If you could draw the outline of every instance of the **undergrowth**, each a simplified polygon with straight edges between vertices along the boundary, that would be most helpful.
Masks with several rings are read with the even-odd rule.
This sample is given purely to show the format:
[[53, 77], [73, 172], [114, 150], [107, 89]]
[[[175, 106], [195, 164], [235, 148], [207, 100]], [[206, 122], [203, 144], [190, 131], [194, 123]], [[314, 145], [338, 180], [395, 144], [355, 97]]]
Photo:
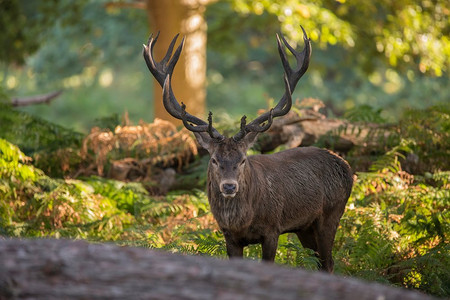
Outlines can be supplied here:
[[[405, 119], [395, 129], [399, 137], [395, 143], [382, 146], [388, 148], [372, 162], [367, 171], [357, 172], [355, 185], [338, 229], [334, 247], [335, 273], [419, 290], [438, 296], [450, 296], [450, 247], [449, 242], [450, 170], [441, 161], [446, 161], [448, 152], [448, 111], [444, 109], [438, 113], [427, 111], [412, 117], [412, 112], [405, 113]], [[95, 241], [112, 241], [118, 244], [163, 249], [173, 252], [227, 258], [224, 238], [210, 213], [206, 193], [201, 189], [189, 187], [188, 181], [195, 182], [194, 186], [204, 186], [204, 182], [205, 160], [201, 159], [192, 163], [182, 184], [187, 189], [168, 192], [165, 196], [153, 196], [142, 183], [120, 181], [94, 176], [75, 179], [51, 178], [33, 163], [32, 159], [7, 140], [0, 138], [0, 232], [3, 237], [62, 237]], [[303, 248], [295, 235], [285, 234], [280, 237], [276, 260], [278, 264], [315, 270], [318, 262], [312, 251]], [[406, 172], [405, 162], [411, 154], [419, 157], [418, 170], [424, 170], [422, 164], [428, 164], [424, 172]], [[258, 244], [245, 248], [245, 257], [259, 261], [261, 248]], [[423, 136], [432, 132], [433, 136], [423, 140]], [[424, 124], [417, 127], [414, 122]], [[375, 115], [370, 120], [378, 120]]]

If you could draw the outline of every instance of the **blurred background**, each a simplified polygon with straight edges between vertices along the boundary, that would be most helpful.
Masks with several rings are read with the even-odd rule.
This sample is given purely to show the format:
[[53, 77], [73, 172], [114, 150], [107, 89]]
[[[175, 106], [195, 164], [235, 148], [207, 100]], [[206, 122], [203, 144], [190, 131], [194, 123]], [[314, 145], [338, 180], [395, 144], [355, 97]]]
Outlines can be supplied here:
[[[450, 134], [450, 29], [448, 0], [395, 0], [373, 1], [339, 0], [77, 0], [0, 0], [0, 237], [45, 237], [79, 239], [161, 249], [179, 253], [225, 257], [226, 249], [223, 236], [210, 213], [205, 186], [209, 156], [197, 146], [192, 135], [164, 111], [161, 98], [162, 89], [153, 79], [142, 56], [143, 45], [152, 33], [161, 32], [153, 50], [158, 61], [163, 57], [173, 37], [178, 33], [187, 38], [173, 75], [172, 87], [178, 100], [185, 102], [189, 113], [205, 118], [208, 110], [214, 111], [214, 125], [220, 132], [236, 134], [242, 114], [252, 119], [259, 111], [272, 107], [284, 93], [283, 71], [277, 49], [276, 34], [281, 32], [290, 44], [300, 52], [303, 47], [302, 25], [311, 39], [312, 56], [308, 71], [299, 82], [294, 93], [295, 104], [288, 115], [276, 119], [270, 130], [261, 135], [250, 153], [276, 152], [287, 148], [311, 145], [332, 149], [347, 160], [355, 173], [355, 185], [340, 224], [333, 251], [336, 273], [407, 288], [442, 297], [450, 296]], [[280, 237], [276, 263], [316, 270], [318, 261], [313, 251], [302, 247], [293, 234]], [[245, 249], [245, 257], [257, 260], [262, 252], [257, 244]]]
[[326, 103], [325, 113], [329, 116], [339, 116], [352, 109], [369, 106], [378, 111], [385, 120], [395, 122], [401, 111], [407, 107], [420, 108], [450, 102], [450, 89], [448, 73], [450, 57], [449, 24], [449, 8], [446, 0], [388, 0], [384, 1], [324, 0], [299, 1], [289, 0], [260, 1], [252, 0], [134, 0], [29, 1], [23, 0], [0, 0], [0, 22], [2, 30], [0, 37], [0, 97], [2, 102], [63, 90], [62, 94], [49, 105], [31, 105], [19, 109], [53, 122], [86, 133], [95, 124], [108, 122], [119, 123], [122, 115], [127, 111], [131, 121], [136, 123], [141, 119], [149, 123], [155, 117], [166, 118], [157, 98], [162, 89], [155, 85], [142, 57], [142, 45], [151, 33], [161, 32], [155, 51], [156, 58], [161, 59], [172, 37], [179, 32], [188, 38], [174, 76], [180, 79], [172, 85], [178, 100], [186, 103], [189, 112], [205, 117], [205, 111], [211, 110], [218, 115], [236, 120], [243, 114], [255, 115], [258, 109], [267, 108], [274, 98], [276, 102], [283, 93], [282, 69], [277, 50], [275, 34], [281, 32], [299, 51], [303, 46], [301, 24], [312, 41], [312, 60], [308, 71], [297, 86], [294, 98], [314, 97]]

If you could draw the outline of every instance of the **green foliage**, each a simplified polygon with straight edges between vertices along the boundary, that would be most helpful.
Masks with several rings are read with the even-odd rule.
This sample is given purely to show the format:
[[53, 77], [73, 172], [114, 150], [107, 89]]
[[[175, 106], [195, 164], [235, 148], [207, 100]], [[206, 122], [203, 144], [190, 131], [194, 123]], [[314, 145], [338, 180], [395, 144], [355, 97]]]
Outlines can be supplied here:
[[[310, 270], [316, 270], [320, 264], [319, 259], [315, 255], [313, 250], [307, 248], [303, 248], [296, 235], [292, 234], [287, 234], [280, 236], [278, 245], [276, 261], [277, 263], [294, 267], [299, 267], [304, 268]], [[257, 255], [259, 256], [259, 252]]]
[[[11, 60], [0, 60], [0, 81], [2, 88], [10, 98], [41, 94], [47, 91], [64, 89], [64, 94], [50, 105], [35, 105], [19, 109], [43, 117], [54, 122], [79, 131], [87, 131], [96, 118], [105, 118], [114, 114], [122, 115], [126, 109], [132, 120], [136, 122], [140, 119], [150, 119], [153, 107], [148, 99], [152, 89], [146, 82], [150, 79], [141, 55], [142, 43], [147, 37], [147, 18], [144, 10], [128, 10], [106, 9], [103, 1], [84, 0], [80, 1], [56, 0], [44, 1], [38, 0], [30, 2], [21, 0], [12, 2], [17, 3], [21, 16], [16, 22], [26, 18], [27, 26], [19, 26], [14, 22], [8, 23], [4, 30], [22, 30], [26, 36], [22, 46], [27, 47], [28, 43], [33, 43], [33, 49], [27, 49], [26, 53], [15, 53], [25, 59], [25, 67], [18, 68]], [[1, 45], [5, 51], [9, 48], [11, 39], [7, 38]], [[38, 20], [44, 24], [34, 26], [31, 20]], [[4, 20], [1, 16], [7, 12], [0, 9], [0, 20]]]
[[83, 135], [37, 117], [15, 110], [11, 106], [4, 104], [0, 104], [0, 137], [8, 140], [19, 146], [28, 156], [43, 150], [50, 151], [62, 148], [80, 146]]
[[[16, 147], [0, 138], [0, 193], [1, 202], [0, 217], [1, 232], [6, 235], [27, 237], [46, 236], [79, 238], [111, 240], [117, 239], [129, 221], [127, 214], [120, 211], [110, 199], [93, 193], [93, 188], [84, 182], [77, 180], [59, 180], [48, 177], [40, 170], [26, 163], [30, 160]], [[103, 227], [110, 229], [102, 232]]]
[[366, 105], [357, 106], [346, 111], [344, 115], [345, 119], [351, 122], [360, 122], [381, 123], [385, 123], [386, 119], [382, 117], [381, 112], [382, 114], [382, 109], [378, 108], [379, 109], [376, 109], [369, 105], [365, 104]]
[[235, 0], [231, 2], [237, 12], [247, 15], [251, 13], [258, 15], [262, 15], [266, 12], [275, 16], [281, 24], [281, 28], [294, 40], [301, 40], [301, 32], [295, 29], [302, 25], [309, 29], [311, 39], [323, 48], [329, 45], [341, 44], [346, 48], [350, 55], [355, 55], [358, 62], [367, 71], [373, 71], [378, 61], [385, 61], [393, 67], [402, 68], [409, 65], [414, 66], [422, 72], [431, 72], [438, 76], [442, 76], [449, 69], [450, 41], [448, 35], [450, 31], [449, 23], [445, 21], [448, 17], [449, 12], [445, 8], [447, 3], [443, 0], [432, 2], [426, 0], [420, 1], [414, 1], [408, 0], [379, 2], [375, 4], [370, 2], [313, 0], [300, 2], [295, 0], [271, 1]]
[[[163, 197], [152, 197], [140, 183], [127, 183], [96, 177], [63, 180], [50, 178], [37, 168], [29, 164], [29, 159], [16, 147], [4, 140], [0, 140], [0, 197], [6, 201], [0, 202], [0, 235], [28, 237], [43, 236], [78, 238], [99, 241], [114, 241], [119, 244], [157, 248], [175, 252], [224, 258], [226, 254], [224, 239], [209, 211], [206, 194], [202, 191], [194, 189], [172, 192]], [[430, 151], [443, 141], [447, 127], [445, 109], [439, 113], [421, 112], [415, 114], [416, 118], [401, 123], [406, 132], [412, 131], [416, 133], [421, 127], [412, 126], [414, 122], [428, 122], [435, 132], [435, 138], [429, 148], [418, 147], [413, 135], [401, 140], [373, 162], [368, 172], [359, 172], [353, 191], [336, 237], [334, 252], [336, 273], [417, 289], [440, 296], [449, 296], [450, 273], [444, 266], [449, 264], [449, 225], [450, 175], [449, 171], [438, 171], [414, 176], [403, 171], [401, 163], [407, 154], [422, 148]], [[295, 235], [288, 234], [280, 237], [276, 260], [279, 264], [316, 270], [319, 261], [311, 250], [303, 248]], [[195, 162], [187, 173], [188, 181], [203, 182], [207, 159]], [[261, 246], [253, 245], [245, 249], [245, 257], [256, 260], [260, 258]], [[374, 113], [368, 108], [368, 114]], [[433, 119], [429, 115], [438, 116]]]
[[76, 149], [80, 149], [83, 135], [76, 132], [34, 116], [13, 109], [8, 105], [0, 103], [0, 137], [9, 141], [19, 146], [25, 154], [32, 157], [37, 167], [43, 169], [48, 174], [54, 176], [63, 177], [65, 171], [72, 168], [80, 163], [80, 159]]
[[413, 109], [409, 109], [405, 111], [400, 121], [398, 135], [415, 141], [412, 147], [414, 153], [418, 155], [420, 160], [418, 169], [433, 172], [440, 170], [447, 170], [450, 163], [450, 107], [447, 105], [440, 105], [438, 106], [432, 106], [423, 110]]
[[417, 288], [441, 296], [449, 295], [450, 272], [445, 268], [436, 267], [440, 264], [447, 265], [450, 258], [448, 238], [450, 233], [449, 219], [450, 215], [447, 209], [450, 205], [449, 172], [440, 172], [423, 177], [410, 175], [402, 170], [399, 161], [403, 154], [411, 151], [410, 143], [403, 141], [372, 164], [370, 173], [357, 173], [358, 177], [337, 235], [335, 251], [338, 258], [337, 272], [354, 275], [371, 280], [391, 283], [411, 288]]
[[[406, 0], [403, 6], [391, 1], [375, 4], [344, 1], [314, 1], [310, 2], [233, 0], [222, 1], [209, 5], [206, 14], [208, 22], [208, 102], [213, 111], [223, 110], [235, 117], [267, 106], [271, 96], [278, 100], [283, 93], [282, 69], [276, 48], [275, 34], [280, 31], [280, 26], [292, 45], [299, 49], [303, 47], [300, 23], [312, 39], [313, 54], [309, 70], [299, 83], [295, 97], [304, 98], [308, 97], [319, 98], [327, 104], [329, 113], [338, 115], [351, 108], [369, 105], [375, 110], [384, 109], [380, 117], [389, 121], [397, 121], [406, 107], [423, 108], [427, 106], [447, 102], [450, 96], [447, 73], [449, 56], [444, 47], [416, 55], [434, 42], [448, 44], [433, 27], [430, 39], [419, 39], [431, 31], [424, 27], [431, 25], [420, 24], [421, 6], [427, 6], [426, 15], [442, 6], [441, 0], [436, 7], [428, 7], [423, 0], [417, 5]], [[391, 55], [386, 55], [386, 51], [394, 51], [388, 34], [397, 35], [408, 27], [396, 27], [398, 23], [413, 21], [425, 28], [420, 31], [399, 38], [395, 44], [410, 54], [398, 54], [396, 67], [390, 64]], [[445, 9], [434, 15], [444, 32], [448, 31], [448, 25], [441, 23]], [[402, 10], [417, 12], [410, 20], [402, 14]], [[426, 59], [427, 77], [421, 74], [423, 67], [419, 59]], [[438, 67], [442, 68], [441, 77], [432, 77]], [[436, 62], [428, 59], [435, 55], [440, 55]], [[379, 52], [377, 44], [387, 44]], [[447, 61], [437, 66], [431, 66], [442, 60]], [[389, 30], [384, 27], [385, 22], [390, 24]], [[346, 30], [340, 28], [344, 22]], [[444, 52], [438, 54], [433, 51]]]
[[370, 171], [377, 172], [386, 172], [388, 171], [392, 173], [397, 173], [401, 171], [401, 166], [400, 159], [405, 159], [405, 153], [412, 153], [410, 146], [414, 142], [406, 140], [401, 140], [399, 144], [388, 151], [383, 155], [373, 162], [369, 169]]
[[263, 1], [241, 0], [232, 1], [233, 9], [241, 14], [247, 15], [251, 13], [258, 15], [262, 15], [266, 12], [276, 17], [281, 24], [282, 31], [289, 33], [290, 38], [297, 40], [301, 40], [302, 36], [302, 32], [297, 32], [292, 29], [299, 28], [301, 24], [306, 28], [313, 28], [310, 34], [312, 40], [319, 43], [322, 47], [328, 44], [334, 45], [338, 42], [350, 47], [354, 46], [354, 34], [349, 23], [342, 20], [332, 11], [324, 6], [324, 1], [305, 1], [301, 2], [293, 0], [283, 1]]
[[34, 10], [38, 10], [37, 1], [29, 2], [27, 3], [29, 7], [26, 7], [25, 1], [15, 0], [2, 0], [0, 3], [0, 25], [3, 30], [0, 40], [1, 47], [0, 48], [0, 61], [6, 61], [10, 63], [24, 64], [25, 56], [34, 52], [39, 48], [39, 31], [47, 27], [48, 23], [39, 18], [33, 17], [33, 15], [28, 13]]
[[371, 171], [380, 171], [385, 167], [390, 168], [393, 173], [402, 168], [410, 174], [422, 174], [426, 172], [432, 173], [447, 170], [450, 163], [450, 111], [447, 105], [437, 105], [422, 109], [406, 109], [400, 116], [398, 122], [388, 124], [382, 116], [384, 111], [368, 106], [355, 107], [349, 110], [345, 115], [351, 123], [346, 124], [322, 136], [318, 142], [319, 146], [333, 148], [340, 140], [343, 135], [349, 134], [357, 139], [359, 144], [368, 146], [356, 146], [347, 154], [346, 159], [359, 165], [359, 170], [368, 170], [367, 166], [362, 168], [362, 160], [377, 161], [372, 164]]

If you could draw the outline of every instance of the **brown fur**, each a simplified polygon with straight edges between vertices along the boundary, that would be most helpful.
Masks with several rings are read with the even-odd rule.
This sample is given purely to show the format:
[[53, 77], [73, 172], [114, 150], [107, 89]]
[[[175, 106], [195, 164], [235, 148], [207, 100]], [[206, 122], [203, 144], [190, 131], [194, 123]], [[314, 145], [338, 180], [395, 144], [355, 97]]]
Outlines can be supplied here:
[[[219, 142], [209, 139], [207, 135], [196, 133], [198, 141], [212, 154], [208, 170], [208, 197], [212, 212], [226, 238], [228, 256], [242, 257], [243, 247], [256, 243], [262, 243], [263, 260], [274, 261], [279, 235], [288, 232], [296, 233], [304, 246], [313, 249], [321, 260], [321, 269], [333, 272], [333, 262], [331, 252], [337, 227], [352, 189], [353, 180], [351, 168], [343, 159], [327, 150], [312, 147], [292, 149], [268, 155], [257, 155], [246, 157], [245, 152], [256, 135], [242, 142], [235, 142], [232, 138]], [[223, 180], [236, 179], [239, 190], [233, 198], [224, 197], [219, 185]], [[246, 158], [246, 162], [240, 168], [239, 164]]]

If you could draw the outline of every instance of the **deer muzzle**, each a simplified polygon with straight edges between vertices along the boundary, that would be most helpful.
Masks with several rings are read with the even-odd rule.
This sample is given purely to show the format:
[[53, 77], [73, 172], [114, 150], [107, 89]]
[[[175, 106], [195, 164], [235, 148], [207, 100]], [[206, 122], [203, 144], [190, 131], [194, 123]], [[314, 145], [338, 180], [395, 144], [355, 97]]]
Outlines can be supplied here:
[[236, 194], [238, 191], [239, 186], [237, 181], [232, 180], [229, 180], [221, 182], [220, 186], [220, 190], [222, 194], [225, 198], [233, 198]]

